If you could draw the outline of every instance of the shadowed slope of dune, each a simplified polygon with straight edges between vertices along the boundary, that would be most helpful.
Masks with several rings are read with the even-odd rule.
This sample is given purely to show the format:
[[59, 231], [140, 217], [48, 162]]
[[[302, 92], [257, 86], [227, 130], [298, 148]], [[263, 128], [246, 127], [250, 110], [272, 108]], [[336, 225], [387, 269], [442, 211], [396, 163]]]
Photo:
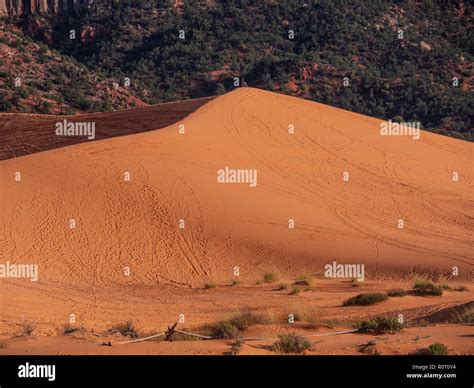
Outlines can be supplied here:
[[[322, 274], [324, 265], [332, 262], [365, 264], [367, 278], [400, 277], [415, 274], [450, 273], [454, 265], [460, 267], [459, 279], [472, 279], [474, 261], [472, 252], [474, 217], [472, 203], [473, 193], [472, 144], [423, 132], [420, 141], [405, 137], [381, 137], [379, 131], [381, 121], [312, 102], [250, 88], [243, 88], [214, 99], [181, 121], [185, 126], [185, 134], [179, 134], [178, 123], [156, 131], [83, 144], [1, 162], [0, 254], [4, 261], [38, 263], [41, 284], [54, 284], [65, 291], [68, 287], [88, 289], [95, 296], [102, 287], [118, 287], [122, 284], [147, 284], [198, 285], [207, 280], [229, 280], [237, 266], [243, 278], [256, 279], [267, 269], [276, 269], [292, 277], [306, 271]], [[217, 183], [217, 170], [226, 168], [258, 170], [258, 185]], [[16, 171], [21, 172], [21, 182], [13, 180]], [[124, 276], [124, 267], [129, 267], [133, 276]], [[453, 170], [459, 173], [459, 181], [452, 181]], [[404, 229], [396, 227], [399, 219], [404, 220]], [[75, 229], [69, 229], [70, 218], [75, 220]], [[290, 219], [296, 224], [294, 229], [287, 227]], [[296, 129], [292, 135], [287, 131], [291, 124]], [[342, 180], [346, 171], [350, 180]], [[130, 173], [130, 182], [123, 178]]]
[[144, 132], [165, 127], [182, 119], [212, 99], [211, 97], [155, 105], [144, 108], [131, 109], [106, 113], [99, 113], [70, 116], [39, 115], [29, 114], [0, 114], [0, 160], [12, 158], [90, 141], [84, 137], [55, 136], [55, 124], [66, 119], [71, 122], [80, 122], [89, 121], [95, 123], [96, 131], [95, 140], [98, 140]]

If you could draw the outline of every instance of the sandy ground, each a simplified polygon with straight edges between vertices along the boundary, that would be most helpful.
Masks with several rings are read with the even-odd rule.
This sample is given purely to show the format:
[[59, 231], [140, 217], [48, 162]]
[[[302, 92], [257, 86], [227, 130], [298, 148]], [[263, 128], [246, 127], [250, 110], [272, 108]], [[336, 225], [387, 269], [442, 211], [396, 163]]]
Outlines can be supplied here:
[[[440, 342], [446, 345], [451, 355], [472, 355], [474, 349], [472, 327], [464, 325], [454, 326], [448, 325], [405, 329], [402, 333], [377, 336], [356, 334], [314, 337], [310, 336], [330, 333], [326, 331], [310, 331], [294, 328], [275, 328], [274, 333], [296, 332], [302, 335], [308, 335], [313, 348], [304, 354], [323, 355], [402, 355], [419, 354], [431, 344], [436, 342]], [[149, 341], [138, 344], [130, 344], [103, 346], [103, 342], [124, 339], [110, 336], [101, 338], [88, 335], [71, 335], [71, 336], [12, 338], [5, 342], [5, 348], [0, 349], [0, 354], [19, 355], [151, 355], [229, 355], [233, 340], [202, 340], [179, 342]], [[242, 347], [240, 355], [276, 355], [271, 349], [277, 335], [272, 335], [266, 331], [269, 339], [251, 339], [246, 341]], [[255, 327], [254, 334], [260, 334], [259, 327]], [[371, 346], [370, 342], [376, 343]]]
[[[280, 325], [286, 315], [298, 307], [324, 320], [337, 320], [338, 329], [350, 327], [354, 322], [376, 314], [406, 315], [408, 320], [428, 316], [437, 311], [462, 309], [474, 299], [472, 292], [445, 292], [442, 297], [396, 297], [371, 307], [341, 308], [342, 301], [364, 290], [381, 290], [401, 286], [408, 290], [415, 277], [448, 278], [451, 285], [473, 286], [473, 144], [424, 132], [419, 141], [407, 137], [379, 136], [381, 121], [312, 102], [245, 87], [212, 100], [187, 116], [173, 119], [173, 124], [159, 130], [49, 150], [0, 162], [1, 195], [0, 224], [0, 262], [39, 264], [39, 282], [22, 279], [0, 279], [0, 333], [4, 346], [0, 353], [120, 353], [221, 354], [229, 347], [227, 341], [200, 341], [171, 343], [144, 343], [104, 349], [90, 332], [100, 333], [117, 323], [132, 319], [140, 329], [149, 332], [161, 331], [184, 313], [187, 328], [218, 320], [243, 308], [272, 314]], [[473, 353], [472, 326], [458, 325], [436, 318], [438, 325], [410, 327], [390, 338], [397, 342], [381, 345], [381, 354], [409, 353], [420, 345], [412, 342], [416, 336], [439, 339], [458, 354]], [[316, 280], [315, 290], [298, 295], [276, 290], [276, 285], [255, 284], [269, 270], [292, 282], [300, 274], [312, 274]], [[323, 278], [323, 267], [332, 262], [365, 264], [366, 281], [362, 287], [351, 287], [350, 282]], [[338, 354], [361, 353], [353, 347], [367, 340], [362, 334], [324, 337], [316, 353]], [[217, 183], [217, 171], [224, 168], [257, 169], [258, 185]], [[77, 323], [87, 327], [82, 339], [57, 335], [72, 313]], [[15, 338], [26, 321], [35, 324], [35, 338]], [[244, 353], [265, 353], [268, 340], [253, 346], [246, 344]], [[113, 113], [102, 123], [121, 124], [125, 135], [128, 122], [113, 118]], [[155, 120], [161, 124], [160, 114], [151, 112], [146, 119], [148, 131]], [[276, 324], [262, 329], [274, 338], [281, 328]], [[243, 285], [230, 287], [237, 266]], [[215, 289], [202, 289], [207, 281], [220, 285]], [[16, 126], [2, 126], [14, 137]], [[459, 268], [459, 276], [452, 278], [453, 267]], [[21, 182], [14, 180], [15, 172], [21, 172]], [[398, 219], [404, 220], [404, 229], [397, 228]], [[459, 173], [459, 181], [452, 181], [453, 172]], [[292, 135], [287, 131], [290, 124], [296, 129]], [[185, 134], [178, 133], [179, 125], [184, 125]], [[287, 227], [290, 219], [294, 220], [295, 228]], [[342, 180], [345, 172], [349, 173], [349, 181]], [[136, 119], [133, 128], [141, 126]]]

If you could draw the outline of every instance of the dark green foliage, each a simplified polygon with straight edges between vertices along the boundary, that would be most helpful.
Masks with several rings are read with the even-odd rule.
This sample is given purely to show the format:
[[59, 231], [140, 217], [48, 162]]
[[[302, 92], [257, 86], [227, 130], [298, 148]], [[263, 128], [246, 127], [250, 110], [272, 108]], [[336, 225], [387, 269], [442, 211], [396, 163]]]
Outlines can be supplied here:
[[220, 321], [214, 324], [208, 325], [203, 329], [208, 332], [215, 338], [236, 338], [242, 332], [246, 330], [253, 325], [264, 324], [268, 324], [271, 320], [265, 315], [259, 314], [255, 314], [251, 312], [247, 311], [243, 311], [226, 320]]
[[383, 293], [363, 293], [365, 294], [360, 294], [347, 300], [343, 303], [343, 306], [352, 306], [357, 305], [361, 306], [370, 305], [381, 302], [387, 300], [387, 294]]
[[401, 330], [403, 326], [396, 318], [388, 318], [379, 316], [367, 321], [360, 322], [357, 326], [360, 332], [365, 333], [375, 333], [373, 334], [391, 333], [396, 332]]
[[391, 297], [402, 297], [407, 295], [407, 293], [404, 289], [396, 288], [395, 289], [391, 289], [387, 291], [387, 295]]
[[428, 348], [430, 355], [448, 355], [448, 349], [444, 344], [438, 343], [432, 343]]
[[443, 292], [443, 288], [441, 285], [437, 285], [432, 282], [428, 280], [420, 279], [421, 280], [416, 280], [413, 287], [414, 291], [419, 295], [428, 295], [441, 296]]
[[289, 333], [287, 334], [281, 334], [278, 336], [279, 340], [272, 345], [272, 350], [278, 353], [287, 354], [300, 354], [312, 349], [311, 343], [303, 337], [295, 333]]
[[[72, 57], [97, 73], [118, 79], [128, 77], [133, 80], [131, 88], [136, 95], [151, 103], [221, 94], [233, 88], [233, 77], [239, 77], [252, 86], [289, 93], [364, 114], [385, 119], [419, 121], [424, 129], [466, 140], [472, 139], [474, 101], [468, 81], [472, 76], [473, 46], [473, 5], [469, 2], [457, 2], [415, 2], [406, 0], [362, 1], [324, 0], [319, 1], [219, 0], [211, 3], [204, 1], [185, 1], [183, 10], [173, 6], [171, 0], [141, 2], [119, 1], [97, 2], [75, 13], [74, 17], [66, 14], [51, 16], [49, 29], [27, 28], [37, 22], [34, 17], [23, 22], [24, 31], [34, 31], [35, 39], [42, 39], [48, 46]], [[95, 32], [92, 38], [71, 40], [64, 38], [69, 30], [84, 31], [92, 27]], [[78, 108], [87, 109], [89, 104], [70, 93], [64, 98]], [[404, 40], [398, 40], [398, 29], [404, 30]], [[342, 84], [343, 77], [348, 77], [350, 85], [345, 88]], [[288, 39], [288, 30], [294, 30], [294, 39]], [[453, 77], [459, 78], [459, 86], [452, 85]], [[290, 91], [288, 81], [297, 87], [296, 91]], [[179, 39], [179, 30], [184, 30], [185, 39]], [[41, 52], [46, 56], [47, 48], [42, 45]]]

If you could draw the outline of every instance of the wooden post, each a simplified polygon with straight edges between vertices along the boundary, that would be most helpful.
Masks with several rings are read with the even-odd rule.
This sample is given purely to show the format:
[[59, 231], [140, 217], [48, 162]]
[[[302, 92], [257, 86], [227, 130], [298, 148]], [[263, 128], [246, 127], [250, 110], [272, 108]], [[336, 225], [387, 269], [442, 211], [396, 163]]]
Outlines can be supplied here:
[[177, 325], [177, 321], [173, 326], [169, 327], [168, 325], [168, 332], [167, 330], [165, 340], [168, 341], [173, 342], [172, 334], [173, 335], [174, 333]]

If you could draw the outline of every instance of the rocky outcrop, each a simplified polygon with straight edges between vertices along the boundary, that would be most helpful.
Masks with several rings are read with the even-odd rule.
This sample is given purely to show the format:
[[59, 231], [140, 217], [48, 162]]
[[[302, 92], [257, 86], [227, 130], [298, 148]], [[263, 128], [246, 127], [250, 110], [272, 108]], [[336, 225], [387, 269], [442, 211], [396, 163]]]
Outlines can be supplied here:
[[0, 0], [0, 16], [20, 17], [29, 14], [36, 13], [43, 14], [52, 13], [67, 12], [89, 4], [91, 0]]

